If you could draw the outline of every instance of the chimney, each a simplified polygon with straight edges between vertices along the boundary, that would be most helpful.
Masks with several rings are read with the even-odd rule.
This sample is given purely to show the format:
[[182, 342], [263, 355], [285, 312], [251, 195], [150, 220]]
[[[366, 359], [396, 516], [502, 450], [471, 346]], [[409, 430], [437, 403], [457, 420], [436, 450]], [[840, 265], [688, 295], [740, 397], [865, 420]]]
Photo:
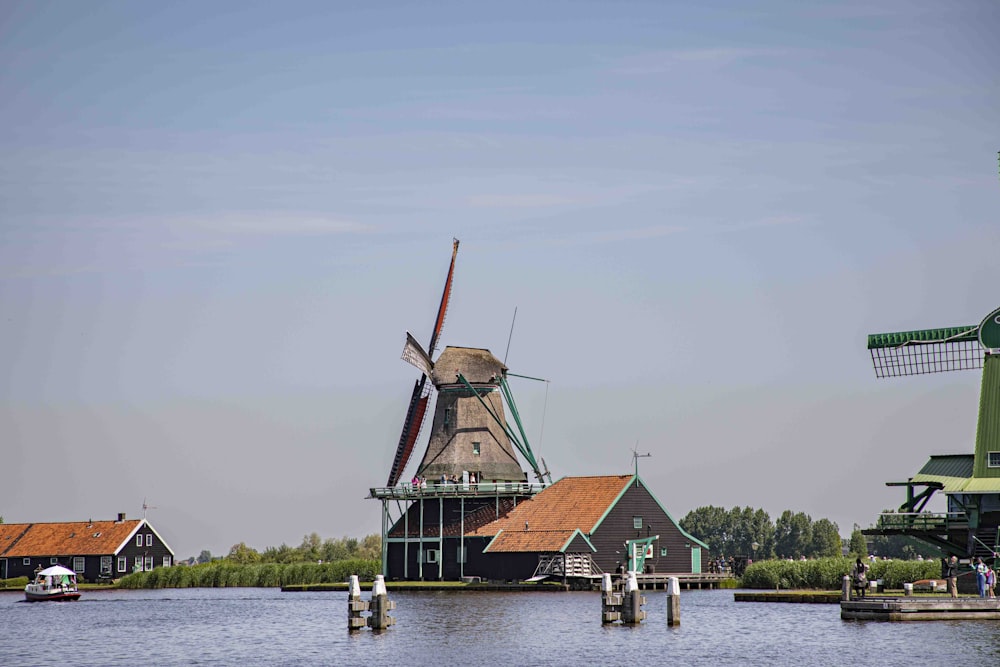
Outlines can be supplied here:
[[120, 523], [124, 522], [126, 517], [126, 513], [122, 512], [121, 511], [118, 515], [117, 522]]

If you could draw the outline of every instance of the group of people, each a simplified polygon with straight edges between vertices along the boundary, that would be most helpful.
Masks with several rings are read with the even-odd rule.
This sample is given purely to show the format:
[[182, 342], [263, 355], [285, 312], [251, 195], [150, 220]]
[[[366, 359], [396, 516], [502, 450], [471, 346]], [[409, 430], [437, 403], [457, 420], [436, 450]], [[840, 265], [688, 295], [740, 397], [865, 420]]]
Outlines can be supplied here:
[[[449, 475], [442, 474], [436, 484], [442, 485], [453, 484], [457, 485], [463, 483], [462, 478], [455, 474]], [[422, 489], [427, 489], [427, 478], [416, 475], [411, 480], [411, 487], [415, 489], [419, 488]], [[477, 484], [477, 478], [475, 473], [469, 473], [469, 484]]]
[[[972, 570], [976, 577], [977, 589], [980, 598], [996, 598], [995, 589], [997, 578], [997, 572], [995, 568], [995, 561], [993, 566], [987, 564], [982, 558], [978, 557], [975, 562], [971, 564]], [[948, 582], [949, 595], [953, 598], [958, 598], [957, 581], [960, 574], [960, 565], [957, 557], [953, 555], [947, 560], [943, 559], [942, 571]]]

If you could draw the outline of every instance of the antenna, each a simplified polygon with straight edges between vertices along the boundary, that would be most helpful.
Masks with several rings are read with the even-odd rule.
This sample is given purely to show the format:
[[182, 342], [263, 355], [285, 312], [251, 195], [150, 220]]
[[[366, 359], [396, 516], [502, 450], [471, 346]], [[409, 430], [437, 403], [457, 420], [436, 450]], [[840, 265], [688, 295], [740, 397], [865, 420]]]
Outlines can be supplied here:
[[152, 509], [158, 509], [157, 507], [148, 505], [146, 499], [146, 497], [144, 497], [142, 505], [143, 513], [143, 517], [144, 521], [146, 518], [146, 514], [147, 510]]
[[638, 487], [638, 458], [651, 457], [651, 453], [639, 454], [637, 449], [638, 445], [638, 441], [637, 439], [635, 448], [632, 449], [632, 458], [634, 459], [635, 469], [636, 484]]

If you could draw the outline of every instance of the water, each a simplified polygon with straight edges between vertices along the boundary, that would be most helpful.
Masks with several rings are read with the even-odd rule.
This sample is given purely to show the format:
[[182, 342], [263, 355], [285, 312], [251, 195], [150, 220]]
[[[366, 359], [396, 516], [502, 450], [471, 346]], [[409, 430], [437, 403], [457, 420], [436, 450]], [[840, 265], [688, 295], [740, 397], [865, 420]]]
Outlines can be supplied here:
[[601, 626], [599, 593], [395, 593], [397, 624], [379, 635], [367, 629], [349, 634], [346, 628], [346, 593], [283, 593], [276, 589], [173, 589], [149, 591], [86, 591], [79, 602], [24, 604], [22, 594], [0, 593], [0, 666], [226, 665], [454, 665], [491, 667], [497, 665], [633, 664], [810, 666], [827, 665], [1000, 665], [1000, 623], [993, 621], [951, 621], [911, 623], [840, 621], [838, 605], [734, 602], [732, 590], [682, 591], [680, 627], [666, 628], [666, 599], [664, 591], [646, 591], [648, 619], [637, 627]]

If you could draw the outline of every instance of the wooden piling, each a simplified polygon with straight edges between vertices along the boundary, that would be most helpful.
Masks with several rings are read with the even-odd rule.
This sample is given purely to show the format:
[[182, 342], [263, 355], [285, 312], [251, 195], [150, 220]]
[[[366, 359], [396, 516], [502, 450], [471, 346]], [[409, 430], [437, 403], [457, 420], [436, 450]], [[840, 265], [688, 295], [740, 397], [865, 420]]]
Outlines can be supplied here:
[[627, 625], [636, 625], [646, 618], [646, 612], [640, 608], [647, 602], [639, 589], [635, 573], [630, 571], [626, 580], [625, 591], [622, 607], [622, 622]]
[[843, 575], [842, 582], [841, 601], [849, 601], [851, 594], [851, 577], [848, 575]]
[[357, 575], [351, 575], [349, 584], [348, 595], [348, 631], [355, 631], [366, 627], [366, 619], [362, 617], [362, 613], [369, 610], [369, 603], [365, 601], [361, 600], [361, 594], [359, 580]]
[[602, 606], [602, 624], [606, 624], [621, 621], [622, 596], [613, 590], [612, 582], [610, 573], [604, 573], [601, 582]]
[[388, 612], [395, 609], [396, 605], [394, 601], [388, 600], [387, 592], [385, 587], [383, 575], [376, 575], [372, 590], [372, 597], [369, 606], [371, 613], [367, 620], [367, 625], [376, 631], [384, 630], [395, 623], [395, 618], [389, 615]]
[[667, 587], [667, 627], [680, 626], [680, 590], [679, 579], [676, 577], [669, 577]]

